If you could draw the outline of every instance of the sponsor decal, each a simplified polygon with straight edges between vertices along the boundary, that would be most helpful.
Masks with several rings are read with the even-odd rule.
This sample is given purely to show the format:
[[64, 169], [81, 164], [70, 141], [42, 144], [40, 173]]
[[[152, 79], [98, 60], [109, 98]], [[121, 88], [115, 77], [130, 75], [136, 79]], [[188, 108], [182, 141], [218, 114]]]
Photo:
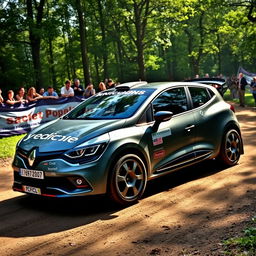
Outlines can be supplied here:
[[163, 143], [163, 138], [172, 135], [171, 130], [170, 128], [163, 130], [159, 132], [153, 133], [152, 134], [152, 138], [153, 144], [154, 146], [159, 145]]
[[161, 149], [162, 150], [155, 151], [153, 155], [154, 160], [156, 160], [164, 157], [166, 153], [165, 154], [165, 150]]
[[155, 146], [159, 145], [163, 143], [163, 141], [162, 137], [157, 138], [153, 139], [153, 145]]
[[39, 140], [48, 140], [64, 142], [73, 143], [77, 141], [79, 139], [76, 137], [60, 135], [56, 133], [52, 133], [50, 134], [28, 134], [28, 136], [22, 141], [26, 141], [30, 139]]
[[99, 93], [94, 96], [98, 97], [102, 96], [117, 95], [144, 95], [146, 91], [142, 90], [133, 90], [131, 91], [115, 91], [105, 92]]
[[51, 167], [53, 168], [48, 167], [48, 171], [57, 171], [57, 167]]

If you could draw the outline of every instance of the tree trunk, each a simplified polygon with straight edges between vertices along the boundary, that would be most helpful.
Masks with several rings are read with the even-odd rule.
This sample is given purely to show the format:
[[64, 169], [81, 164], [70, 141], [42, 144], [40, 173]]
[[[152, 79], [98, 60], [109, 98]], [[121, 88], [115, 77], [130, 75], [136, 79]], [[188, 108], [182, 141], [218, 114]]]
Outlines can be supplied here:
[[63, 30], [63, 34], [62, 37], [63, 35], [64, 47], [65, 54], [66, 64], [66, 69], [67, 75], [69, 79], [71, 78], [70, 67], [70, 63], [68, 53], [66, 40], [64, 31]]
[[219, 75], [223, 72], [220, 70], [222, 70], [221, 55], [221, 48], [220, 37], [218, 33], [217, 35], [217, 40], [218, 54], [217, 53], [218, 59], [218, 71]]
[[[136, 34], [136, 38], [135, 42], [137, 50], [137, 55], [138, 71], [138, 75], [140, 80], [144, 80], [146, 79], [145, 72], [144, 51], [144, 44], [143, 39], [144, 41], [145, 30], [146, 24], [143, 24], [142, 13], [142, 5], [139, 9], [139, 5], [134, 1], [133, 7], [134, 7], [135, 24]], [[149, 0], [146, 0], [145, 3], [149, 4]], [[146, 7], [148, 7], [147, 4]]]
[[251, 4], [248, 15], [247, 16], [250, 21], [254, 23], [256, 22], [256, 17], [254, 16], [253, 15], [253, 9], [256, 8], [256, 1], [255, 0], [251, 2]]
[[124, 82], [124, 74], [123, 65], [124, 67], [123, 62], [124, 64], [123, 60], [122, 49], [121, 43], [122, 44], [121, 40], [117, 40], [116, 43], [117, 47], [118, 61], [118, 73], [120, 81], [120, 82]]
[[85, 24], [83, 14], [81, 2], [80, 0], [76, 0], [76, 7], [78, 16], [79, 26], [80, 42], [82, 58], [83, 68], [85, 85], [89, 84], [91, 81], [91, 79], [89, 67], [89, 61], [88, 57], [86, 41], [86, 37]]
[[52, 84], [55, 88], [57, 85], [56, 75], [55, 71], [54, 62], [53, 51], [52, 40], [53, 39], [49, 38], [49, 63], [51, 76]]
[[97, 87], [99, 83], [101, 81], [99, 73], [99, 63], [98, 59], [97, 54], [94, 54], [94, 62], [96, 73]]
[[107, 58], [108, 60], [108, 51], [107, 47], [106, 36], [105, 21], [103, 11], [102, 4], [101, 0], [96, 1], [98, 2], [99, 19], [101, 31], [102, 41], [102, 45], [103, 63], [103, 71], [104, 79], [109, 78], [108, 69]]
[[[41, 65], [40, 53], [41, 37], [42, 33], [40, 32], [43, 15], [43, 10], [45, 2], [45, 0], [40, 0], [39, 4], [38, 5], [36, 4], [35, 8], [37, 11], [36, 15], [34, 12], [32, 0], [26, 0], [27, 14], [27, 18], [29, 26], [29, 36], [31, 48], [32, 57], [34, 69], [35, 82], [37, 89], [38, 89], [43, 86], [42, 76]], [[34, 17], [35, 15], [35, 20], [34, 21]]]
[[163, 52], [164, 57], [165, 61], [166, 72], [166, 76], [168, 81], [172, 81], [173, 80], [172, 69], [172, 65], [169, 52], [171, 50], [168, 48], [166, 49], [164, 49]]

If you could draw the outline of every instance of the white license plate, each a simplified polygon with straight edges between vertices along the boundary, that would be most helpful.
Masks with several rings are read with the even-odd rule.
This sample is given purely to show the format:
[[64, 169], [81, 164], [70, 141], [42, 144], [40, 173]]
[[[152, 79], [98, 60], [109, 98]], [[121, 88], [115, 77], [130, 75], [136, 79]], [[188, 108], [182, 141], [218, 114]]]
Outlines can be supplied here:
[[23, 191], [29, 193], [34, 194], [41, 195], [41, 189], [39, 188], [28, 186], [24, 186], [26, 185], [22, 186], [23, 187]]
[[37, 179], [44, 179], [44, 173], [43, 171], [31, 170], [20, 168], [20, 172], [19, 172], [21, 176], [26, 177]]

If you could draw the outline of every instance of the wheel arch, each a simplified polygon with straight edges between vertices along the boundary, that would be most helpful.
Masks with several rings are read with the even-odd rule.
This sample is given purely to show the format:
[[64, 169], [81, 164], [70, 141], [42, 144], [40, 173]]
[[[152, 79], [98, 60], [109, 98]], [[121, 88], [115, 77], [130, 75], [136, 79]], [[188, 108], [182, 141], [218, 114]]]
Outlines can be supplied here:
[[241, 154], [245, 154], [244, 153], [243, 141], [241, 131], [239, 125], [240, 124], [236, 124], [238, 123], [232, 120], [228, 122], [224, 127], [223, 134], [221, 140], [222, 141], [224, 137], [226, 132], [231, 129], [235, 129], [239, 134], [241, 139], [241, 143], [240, 148]]
[[129, 143], [121, 146], [111, 155], [109, 165], [107, 166], [108, 172], [107, 185], [109, 182], [111, 171], [111, 170], [114, 166], [117, 160], [121, 157], [126, 154], [134, 154], [141, 158], [145, 166], [147, 174], [149, 177], [149, 172], [151, 167], [149, 158], [147, 154], [138, 144], [133, 143]]

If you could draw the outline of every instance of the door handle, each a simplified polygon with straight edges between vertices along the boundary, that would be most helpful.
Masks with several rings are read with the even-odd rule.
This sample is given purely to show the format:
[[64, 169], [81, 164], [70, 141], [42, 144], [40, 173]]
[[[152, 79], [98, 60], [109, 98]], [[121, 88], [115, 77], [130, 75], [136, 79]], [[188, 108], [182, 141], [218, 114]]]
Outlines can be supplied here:
[[191, 125], [189, 126], [188, 126], [184, 129], [188, 132], [192, 131], [191, 130], [191, 129], [195, 128], [195, 125]]

